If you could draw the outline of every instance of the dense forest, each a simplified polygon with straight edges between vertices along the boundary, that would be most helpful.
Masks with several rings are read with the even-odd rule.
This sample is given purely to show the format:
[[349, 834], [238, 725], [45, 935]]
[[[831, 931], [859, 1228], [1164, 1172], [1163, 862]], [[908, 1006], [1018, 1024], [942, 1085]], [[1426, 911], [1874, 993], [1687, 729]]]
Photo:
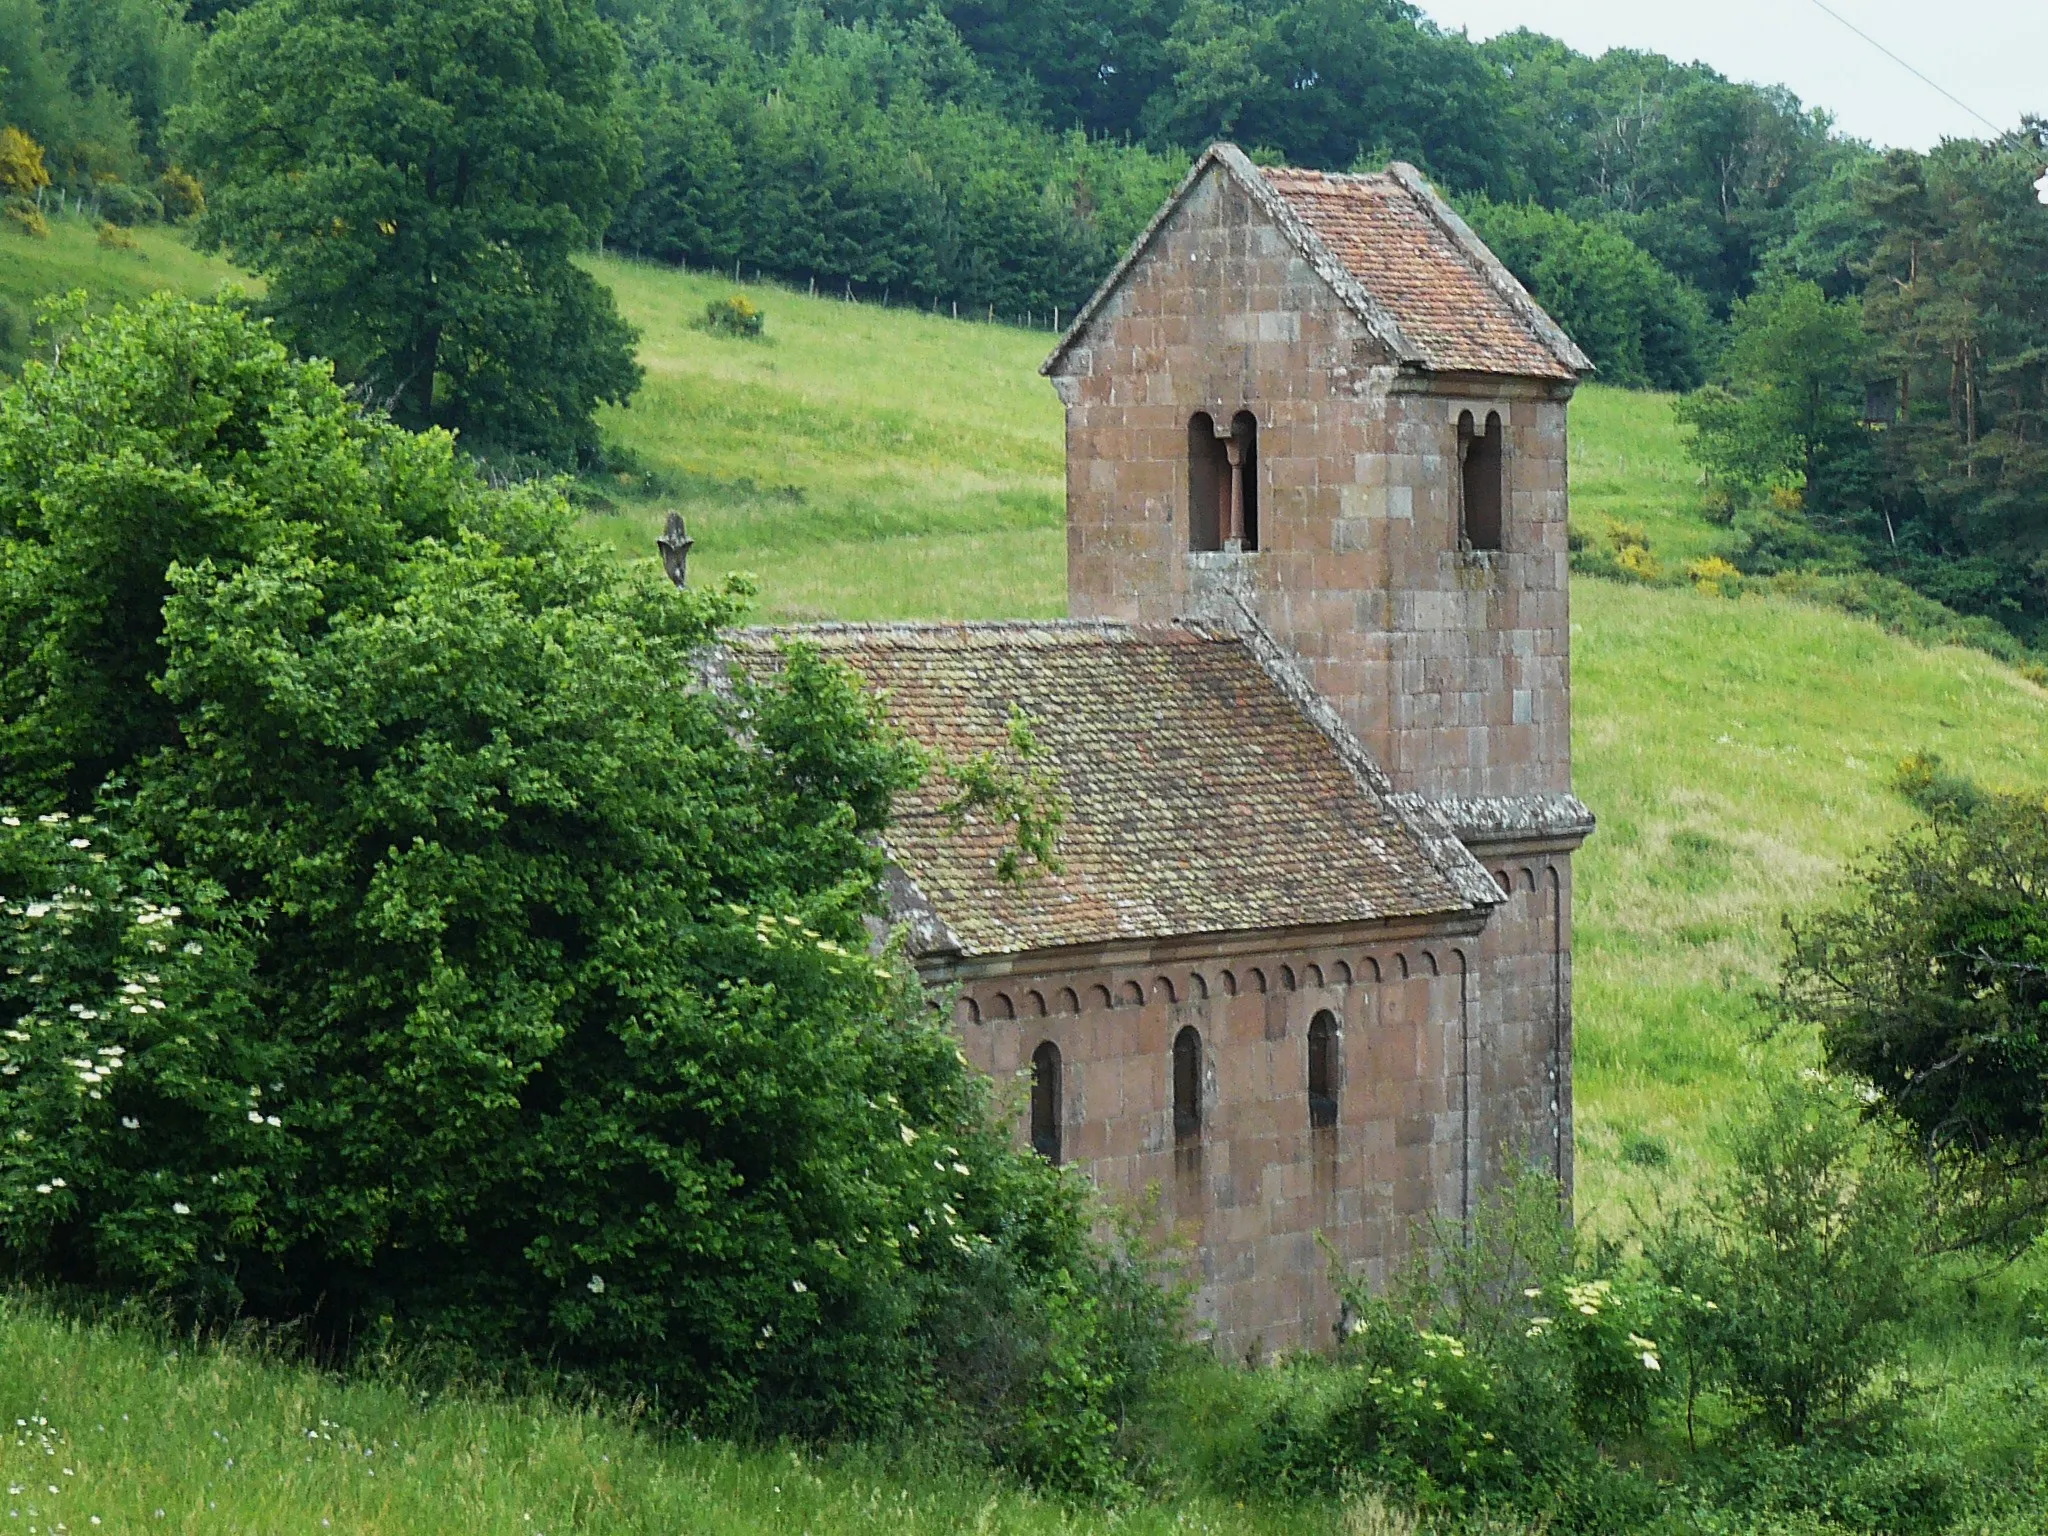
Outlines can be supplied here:
[[[630, 334], [568, 258], [590, 244], [878, 301], [1048, 326], [1081, 303], [1208, 141], [1227, 135], [1263, 161], [1358, 169], [1406, 158], [1427, 171], [1596, 361], [1605, 382], [1685, 391], [1713, 501], [1738, 528], [1731, 555], [1750, 574], [1855, 572], [1996, 623], [2019, 644], [2038, 644], [2048, 608], [2048, 491], [2041, 464], [2044, 226], [2027, 188], [2045, 153], [2038, 124], [1993, 142], [1881, 155], [1781, 88], [1731, 81], [1704, 65], [1619, 49], [1594, 59], [1527, 29], [1479, 43], [1437, 27], [1405, 0], [1030, 0], [606, 0], [538, 3], [557, 42], [527, 49], [522, 66], [576, 78], [537, 118], [511, 82], [459, 132], [424, 128], [447, 105], [415, 90], [410, 123], [300, 101], [305, 132], [244, 133], [250, 103], [300, 92], [268, 39], [298, 7], [275, 0], [0, 0], [0, 126], [18, 130], [0, 160], [9, 221], [29, 229], [53, 201], [117, 223], [196, 213], [212, 197], [199, 237], [264, 271], [285, 333], [326, 356], [406, 424], [454, 426], [476, 451], [588, 466], [603, 456], [590, 412], [636, 387]], [[543, 172], [440, 188], [433, 240], [384, 238], [387, 170], [511, 141]], [[449, 46], [432, 21], [389, 50], [348, 45], [359, 103], [406, 75], [405, 49]], [[451, 16], [388, 0], [322, 22], [359, 41], [368, 14]], [[508, 189], [531, 205], [510, 224], [481, 209]], [[1805, 310], [1824, 335], [1781, 334]]]

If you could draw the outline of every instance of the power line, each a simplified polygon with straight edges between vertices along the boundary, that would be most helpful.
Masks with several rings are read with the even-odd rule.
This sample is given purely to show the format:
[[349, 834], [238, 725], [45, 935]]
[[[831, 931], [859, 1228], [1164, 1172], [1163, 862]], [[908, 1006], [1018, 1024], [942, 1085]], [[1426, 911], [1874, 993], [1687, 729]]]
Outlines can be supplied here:
[[1820, 0], [1810, 0], [1817, 8], [1991, 130], [2002, 137], [2010, 136], [2011, 131], [2003, 129], [1903, 58]]

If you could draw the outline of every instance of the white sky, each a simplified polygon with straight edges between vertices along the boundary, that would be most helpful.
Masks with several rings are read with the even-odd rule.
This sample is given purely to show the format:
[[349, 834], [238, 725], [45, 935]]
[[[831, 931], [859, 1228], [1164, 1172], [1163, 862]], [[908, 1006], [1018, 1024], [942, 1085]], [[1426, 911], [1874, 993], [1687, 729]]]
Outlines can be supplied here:
[[[1830, 110], [1842, 131], [1882, 146], [1928, 148], [1944, 136], [1989, 136], [1983, 124], [1806, 0], [1417, 0], [1426, 13], [1447, 30], [1467, 29], [1475, 40], [1523, 26], [1560, 38], [1582, 52], [1598, 54], [1612, 47], [1632, 47], [1705, 63], [1733, 79], [1789, 86], [1805, 103]], [[2015, 127], [2025, 111], [2048, 115], [2048, 2], [2029, 0], [1825, 0], [1832, 9], [2003, 129]]]

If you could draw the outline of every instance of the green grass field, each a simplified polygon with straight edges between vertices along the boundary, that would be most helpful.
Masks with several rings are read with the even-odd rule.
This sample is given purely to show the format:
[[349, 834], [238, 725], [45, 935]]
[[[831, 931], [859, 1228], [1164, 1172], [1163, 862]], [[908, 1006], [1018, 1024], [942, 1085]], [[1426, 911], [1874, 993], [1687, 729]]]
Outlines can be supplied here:
[[[1888, 781], [1900, 757], [1925, 749], [1990, 784], [2048, 790], [2048, 693], [1978, 652], [1924, 649], [1838, 613], [1776, 599], [1718, 597], [1581, 579], [1574, 584], [1577, 786], [1602, 823], [1577, 863], [1579, 1208], [1595, 1224], [1713, 1159], [1715, 1124], [1760, 1079], [1810, 1060], [1811, 1041], [1758, 1037], [1782, 941], [1781, 918], [1829, 898], [1849, 860], [1910, 821]], [[144, 1331], [82, 1329], [21, 1306], [0, 1313], [0, 1410], [24, 1421], [4, 1452], [23, 1527], [195, 1530], [512, 1531], [1179, 1531], [1263, 1529], [1249, 1513], [1180, 1501], [1118, 1515], [1067, 1512], [973, 1480], [655, 1440], [606, 1415], [470, 1398], [420, 1405], [395, 1387], [336, 1383], [301, 1369], [152, 1344]], [[701, 576], [754, 572], [766, 618], [1046, 616], [1064, 612], [1060, 407], [1036, 370], [1049, 336], [747, 287], [768, 314], [766, 341], [721, 340], [690, 322], [733, 284], [609, 259], [594, 264], [644, 334], [645, 391], [605, 423], [640, 470], [582, 482], [586, 529], [630, 560], [651, 559], [654, 533], [671, 506], [688, 515]], [[1615, 520], [1642, 525], [1667, 566], [1717, 548], [1666, 397], [1587, 387], [1573, 406], [1574, 523], [1596, 539]], [[138, 253], [102, 253], [81, 226], [40, 244], [0, 235], [0, 294], [89, 283], [109, 299], [163, 285], [206, 293], [229, 272], [152, 231]], [[2006, 1390], [2003, 1347], [1967, 1330], [1918, 1354], [1916, 1369], [1967, 1430], [1980, 1392]]]
[[663, 1536], [715, 1532], [720, 1536], [932, 1536], [960, 1532], [1023, 1536], [1195, 1536], [1304, 1530], [1304, 1511], [1273, 1518], [1192, 1498], [1116, 1510], [1063, 1507], [942, 1463], [910, 1467], [853, 1452], [826, 1459], [646, 1433], [629, 1413], [465, 1391], [442, 1398], [393, 1383], [346, 1382], [249, 1351], [198, 1347], [146, 1328], [94, 1326], [60, 1318], [32, 1303], [0, 1298], [0, 1475], [6, 1478], [0, 1530], [28, 1533], [203, 1533], [207, 1536], [447, 1536], [451, 1531], [533, 1536]]
[[[1901, 756], [1929, 749], [1989, 783], [2048, 787], [2048, 693], [1977, 652], [1922, 649], [1839, 613], [1780, 600], [1721, 598], [1581, 579], [1574, 586], [1577, 787], [1603, 824], [1578, 861], [1576, 978], [1581, 1211], [1600, 1219], [1651, 1182], [1711, 1156], [1713, 1121], [1768, 1062], [1781, 1070], [1808, 1057], [1810, 1041], [1758, 1044], [1756, 994], [1769, 986], [1782, 942], [1780, 918], [1826, 897], [1847, 860], [1909, 821], [1887, 781]], [[631, 409], [608, 414], [607, 427], [669, 485], [653, 499], [621, 487], [616, 510], [588, 515], [588, 527], [631, 559], [652, 559], [654, 533], [670, 505], [682, 508], [698, 541], [692, 570], [754, 572], [766, 617], [841, 618], [1037, 616], [1064, 613], [1061, 409], [1036, 367], [1050, 347], [1047, 336], [745, 286], [767, 313], [767, 341], [723, 339], [691, 325], [707, 301], [735, 291], [730, 281], [609, 260], [597, 266], [644, 335], [648, 384]], [[1573, 523], [1595, 539], [1616, 521], [1640, 525], [1667, 566], [1715, 551], [1723, 532], [1698, 515], [1698, 471], [1686, 460], [1669, 397], [1587, 386], [1572, 406]]]
[[262, 285], [219, 260], [196, 253], [176, 232], [156, 225], [126, 231], [133, 248], [110, 248], [101, 244], [93, 226], [81, 217], [51, 217], [48, 239], [33, 238], [10, 229], [0, 229], [0, 369], [15, 370], [28, 349], [35, 305], [48, 295], [84, 288], [97, 307], [140, 298], [164, 289], [207, 298], [228, 282], [258, 292]]

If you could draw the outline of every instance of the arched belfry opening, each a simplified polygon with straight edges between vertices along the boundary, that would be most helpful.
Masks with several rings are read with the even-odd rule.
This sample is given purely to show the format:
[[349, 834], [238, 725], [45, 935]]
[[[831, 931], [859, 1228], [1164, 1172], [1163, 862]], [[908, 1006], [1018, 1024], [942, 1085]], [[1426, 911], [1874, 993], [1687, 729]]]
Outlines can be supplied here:
[[1472, 411], [1461, 412], [1457, 423], [1458, 453], [1461, 471], [1461, 543], [1475, 551], [1496, 551], [1503, 548], [1504, 467], [1504, 427], [1498, 411], [1488, 411], [1482, 430]]
[[1034, 1150], [1056, 1166], [1062, 1162], [1062, 1060], [1057, 1044], [1045, 1040], [1034, 1051], [1032, 1059], [1031, 1116], [1031, 1137]]
[[1214, 417], [1209, 412], [1195, 412], [1188, 426], [1188, 533], [1191, 552], [1252, 551], [1259, 549], [1258, 428], [1256, 417], [1248, 410], [1236, 413], [1227, 431], [1219, 431]]
[[1195, 552], [1221, 551], [1228, 518], [1227, 503], [1229, 468], [1223, 443], [1216, 434], [1213, 418], [1206, 412], [1197, 412], [1191, 417], [1188, 428], [1189, 444], [1188, 501], [1189, 549]]

